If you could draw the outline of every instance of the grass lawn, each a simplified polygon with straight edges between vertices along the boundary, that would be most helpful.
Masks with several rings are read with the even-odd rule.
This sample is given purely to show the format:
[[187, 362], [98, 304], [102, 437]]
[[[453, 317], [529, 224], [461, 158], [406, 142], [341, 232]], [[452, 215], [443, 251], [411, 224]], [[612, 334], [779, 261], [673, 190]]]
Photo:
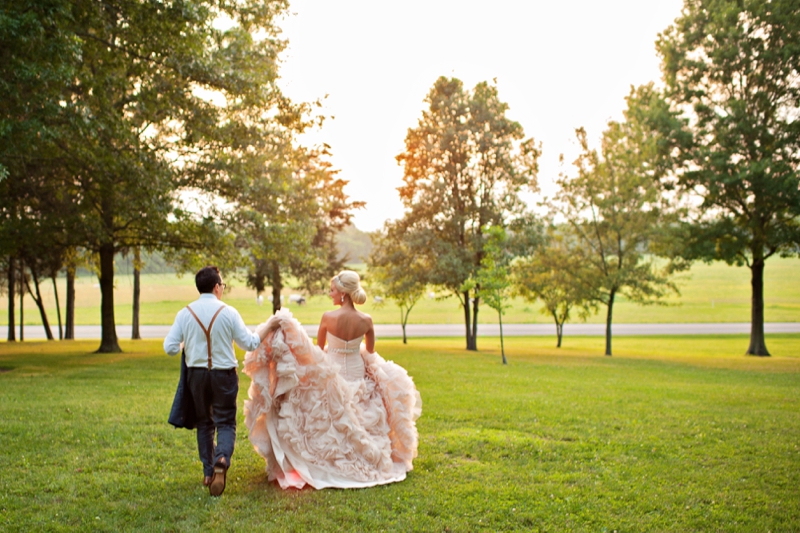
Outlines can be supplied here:
[[[799, 531], [800, 523], [800, 335], [769, 335], [767, 341], [775, 358], [742, 357], [747, 336], [616, 337], [614, 358], [602, 357], [602, 338], [569, 338], [565, 348], [555, 349], [551, 337], [506, 338], [508, 366], [500, 365], [498, 338], [479, 338], [480, 352], [465, 352], [460, 339], [412, 339], [406, 347], [396, 340], [378, 340], [379, 352], [409, 369], [423, 397], [423, 414], [418, 423], [420, 446], [414, 469], [403, 483], [363, 490], [284, 491], [266, 481], [263, 460], [250, 448], [240, 409], [239, 442], [225, 495], [211, 499], [203, 488], [193, 432], [172, 429], [166, 421], [179, 371], [179, 360], [162, 355], [160, 341], [121, 341], [125, 354], [93, 355], [97, 341], [0, 343], [0, 456], [5, 467], [0, 471], [0, 531], [208, 531], [646, 531]], [[245, 398], [249, 379], [242, 374], [240, 401]]]
[[[681, 295], [666, 300], [667, 306], [638, 306], [618, 296], [614, 309], [614, 323], [665, 323], [750, 322], [750, 271], [745, 267], [734, 267], [719, 262], [711, 264], [696, 263], [690, 272], [679, 276], [676, 280], [681, 288]], [[178, 310], [197, 297], [193, 276], [177, 277], [173, 274], [150, 274], [142, 276], [141, 310], [140, 323], [154, 325], [171, 324]], [[767, 322], [800, 322], [800, 262], [798, 258], [771, 258], [765, 270], [765, 317]], [[455, 297], [442, 300], [422, 299], [411, 312], [409, 324], [463, 323], [463, 312]], [[232, 289], [225, 297], [225, 301], [239, 310], [248, 325], [262, 323], [271, 313], [271, 304], [266, 300], [262, 306], [257, 305], [254, 291], [247, 289], [242, 281], [226, 278]], [[100, 324], [100, 290], [96, 277], [83, 277], [78, 280], [76, 292], [76, 325]], [[131, 324], [132, 276], [122, 271], [116, 276], [115, 313], [117, 324]], [[540, 305], [514, 299], [504, 318], [504, 323], [552, 323], [552, 319], [539, 313]], [[303, 323], [316, 324], [324, 311], [332, 308], [326, 296], [309, 297], [305, 306], [289, 304], [294, 315]], [[361, 308], [373, 316], [375, 323], [400, 323], [400, 312], [390, 301], [379, 307], [374, 303], [368, 286], [369, 301]], [[57, 319], [52, 284], [46, 283], [42, 288], [50, 320], [57, 336]], [[25, 304], [25, 324], [41, 325], [39, 313], [29, 296]], [[479, 313], [479, 323], [497, 323], [497, 314], [484, 304]], [[602, 324], [605, 320], [605, 310], [601, 310], [588, 321]], [[8, 324], [7, 305], [0, 308], [0, 324]], [[63, 314], [65, 287], [61, 279], [60, 296]], [[286, 289], [286, 295], [294, 291]]]

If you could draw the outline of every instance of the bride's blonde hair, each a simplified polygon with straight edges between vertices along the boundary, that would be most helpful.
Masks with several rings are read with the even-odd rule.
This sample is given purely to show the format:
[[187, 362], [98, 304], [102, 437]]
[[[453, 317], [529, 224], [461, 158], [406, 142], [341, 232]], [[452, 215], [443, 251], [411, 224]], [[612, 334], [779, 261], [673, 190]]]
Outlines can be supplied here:
[[332, 279], [333, 284], [339, 291], [349, 295], [354, 304], [358, 304], [360, 305], [366, 302], [367, 297], [366, 293], [360, 284], [360, 279], [359, 274], [353, 271], [346, 270], [341, 272]]

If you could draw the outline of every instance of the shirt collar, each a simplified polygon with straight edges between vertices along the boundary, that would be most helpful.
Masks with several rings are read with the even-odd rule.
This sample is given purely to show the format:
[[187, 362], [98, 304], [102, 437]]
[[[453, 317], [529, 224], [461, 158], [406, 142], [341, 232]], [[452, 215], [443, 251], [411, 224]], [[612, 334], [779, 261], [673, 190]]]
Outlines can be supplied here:
[[217, 300], [218, 298], [212, 293], [201, 293], [199, 297], [200, 300], [208, 299], [212, 299]]

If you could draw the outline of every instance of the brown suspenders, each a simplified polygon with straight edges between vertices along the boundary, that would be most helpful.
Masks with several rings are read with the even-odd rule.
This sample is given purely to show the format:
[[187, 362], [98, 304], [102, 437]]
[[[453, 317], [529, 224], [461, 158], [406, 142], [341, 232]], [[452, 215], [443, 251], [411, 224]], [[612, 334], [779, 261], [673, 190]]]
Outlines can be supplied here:
[[222, 304], [213, 316], [209, 325], [208, 329], [206, 329], [200, 320], [191, 308], [187, 305], [186, 307], [193, 316], [200, 326], [203, 331], [205, 335], [207, 340], [208, 356], [208, 370], [212, 370], [212, 356], [211, 337], [210, 332], [212, 327], [215, 320], [218, 315], [226, 305]]

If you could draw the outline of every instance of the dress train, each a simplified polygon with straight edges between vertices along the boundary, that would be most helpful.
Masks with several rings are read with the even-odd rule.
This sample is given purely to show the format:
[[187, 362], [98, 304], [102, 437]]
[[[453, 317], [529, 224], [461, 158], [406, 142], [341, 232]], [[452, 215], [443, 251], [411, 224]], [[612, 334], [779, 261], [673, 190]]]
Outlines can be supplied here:
[[[375, 354], [371, 354], [358, 342], [350, 355], [364, 359], [364, 378], [348, 380], [340, 374], [340, 364], [326, 352], [314, 344], [289, 310], [282, 309], [258, 328], [270, 328], [277, 321], [281, 328], [268, 335], [259, 347], [245, 356], [244, 371], [252, 380], [244, 406], [245, 420], [250, 439], [256, 450], [267, 462], [268, 480], [277, 480], [282, 488], [301, 488], [307, 484], [317, 489], [330, 487], [347, 488], [369, 487], [403, 480], [412, 468], [412, 461], [417, 455], [418, 437], [415, 422], [421, 413], [421, 397], [404, 368]], [[354, 343], [341, 341], [345, 346]], [[331, 347], [337, 339], [330, 339]]]

